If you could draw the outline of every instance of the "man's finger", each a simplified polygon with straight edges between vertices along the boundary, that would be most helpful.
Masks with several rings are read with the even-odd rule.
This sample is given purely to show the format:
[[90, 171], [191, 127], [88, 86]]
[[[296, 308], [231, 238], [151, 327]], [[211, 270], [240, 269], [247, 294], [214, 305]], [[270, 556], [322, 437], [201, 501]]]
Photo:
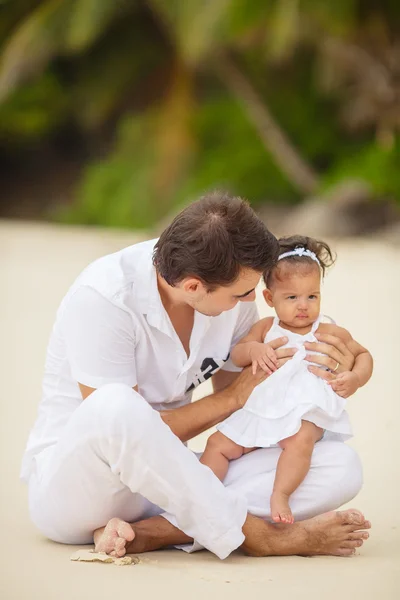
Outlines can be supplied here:
[[324, 355], [312, 355], [311, 358], [308, 354], [305, 359], [316, 364], [326, 367], [332, 371], [338, 366], [338, 362], [340, 366], [340, 361], [336, 359], [331, 358], [330, 356]]
[[252, 371], [253, 375], [255, 375], [257, 371], [257, 365], [258, 367], [257, 361], [254, 360], [252, 363]]
[[331, 381], [335, 379], [335, 375], [329, 371], [327, 371], [324, 369], [310, 365], [308, 368], [308, 370], [317, 376], [327, 381]]
[[331, 334], [321, 333], [317, 333], [316, 336], [319, 341], [333, 346], [343, 354], [347, 356], [352, 355], [351, 351], [347, 347], [345, 343], [338, 337]]
[[283, 337], [272, 340], [271, 342], [268, 342], [269, 346], [273, 349], [275, 349], [279, 348], [288, 342], [288, 338], [286, 337]]
[[287, 357], [289, 358], [284, 358], [278, 359], [278, 368], [282, 367], [284, 364], [290, 360], [291, 360], [292, 357]]
[[284, 349], [279, 349], [276, 351], [276, 355], [279, 363], [280, 358], [281, 359], [288, 359], [292, 358], [297, 351], [295, 348], [282, 348]]
[[[305, 344], [306, 350], [310, 350], [314, 352], [318, 352], [324, 355], [329, 357], [337, 363], [338, 362], [340, 363], [343, 357], [341, 353], [335, 348], [326, 344], [322, 343], [309, 342]], [[308, 354], [306, 358], [308, 361], [318, 362], [319, 355]]]

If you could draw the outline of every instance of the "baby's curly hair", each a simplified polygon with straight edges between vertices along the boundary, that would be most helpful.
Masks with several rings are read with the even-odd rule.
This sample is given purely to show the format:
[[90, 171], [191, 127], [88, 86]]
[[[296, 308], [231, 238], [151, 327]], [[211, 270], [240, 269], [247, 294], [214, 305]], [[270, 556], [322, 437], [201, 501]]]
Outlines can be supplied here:
[[[279, 254], [281, 254], [295, 250], [297, 248], [304, 248], [314, 253], [318, 258], [321, 268], [323, 278], [327, 269], [334, 264], [336, 257], [327, 243], [309, 237], [298, 235], [278, 239], [280, 249]], [[275, 280], [281, 281], [295, 270], [308, 271], [316, 267], [318, 263], [308, 256], [304, 256], [294, 255], [280, 260], [268, 271], [264, 272], [263, 277], [266, 287], [269, 289]]]

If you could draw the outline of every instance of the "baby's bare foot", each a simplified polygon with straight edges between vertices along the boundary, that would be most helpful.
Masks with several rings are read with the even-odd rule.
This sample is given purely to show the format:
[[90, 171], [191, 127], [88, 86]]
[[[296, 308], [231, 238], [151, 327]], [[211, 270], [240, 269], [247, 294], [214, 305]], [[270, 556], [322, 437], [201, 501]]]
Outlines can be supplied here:
[[271, 516], [274, 522], [279, 523], [294, 524], [294, 518], [289, 506], [289, 497], [288, 495], [278, 491], [274, 491], [272, 495], [270, 500], [271, 510]]
[[129, 524], [118, 518], [112, 518], [104, 528], [97, 529], [94, 533], [95, 552], [104, 552], [110, 556], [123, 557], [126, 553], [126, 544], [133, 541], [135, 534], [132, 528]]

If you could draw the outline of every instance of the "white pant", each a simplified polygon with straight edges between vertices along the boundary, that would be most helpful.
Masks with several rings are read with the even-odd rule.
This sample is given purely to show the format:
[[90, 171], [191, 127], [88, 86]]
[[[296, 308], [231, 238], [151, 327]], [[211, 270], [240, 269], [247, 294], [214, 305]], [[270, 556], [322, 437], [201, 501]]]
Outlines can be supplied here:
[[[45, 536], [55, 541], [70, 544], [93, 543], [93, 531], [115, 517], [132, 522], [167, 511], [163, 516], [197, 541], [191, 550], [204, 546], [221, 558], [225, 558], [244, 541], [242, 528], [247, 512], [267, 518], [271, 515], [269, 503], [280, 449], [260, 449], [232, 463], [223, 486], [207, 466], [200, 464], [195, 454], [185, 447], [141, 396], [127, 386], [120, 384], [109, 384], [92, 393], [73, 414], [57, 444], [43, 451], [36, 459], [36, 469], [29, 481], [29, 505], [32, 521]], [[324, 441], [315, 446], [311, 468], [304, 482], [292, 496], [291, 507], [296, 519], [304, 519], [335, 508], [357, 495], [362, 483], [361, 464], [354, 450], [340, 442]]]

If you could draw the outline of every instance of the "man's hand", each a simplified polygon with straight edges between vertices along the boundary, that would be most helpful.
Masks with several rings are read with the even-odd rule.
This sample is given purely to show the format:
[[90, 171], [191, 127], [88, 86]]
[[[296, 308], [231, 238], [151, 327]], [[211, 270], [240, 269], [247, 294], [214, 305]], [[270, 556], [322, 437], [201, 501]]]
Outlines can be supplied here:
[[267, 373], [264, 371], [259, 369], [254, 375], [252, 371], [252, 365], [244, 368], [235, 381], [225, 389], [222, 393], [227, 394], [234, 400], [235, 406], [235, 411], [243, 407], [247, 401], [254, 388], [268, 377]]
[[358, 375], [352, 371], [347, 371], [339, 374], [333, 381], [329, 382], [329, 384], [336, 393], [343, 398], [347, 398], [356, 392], [360, 386], [360, 381]]
[[271, 341], [272, 342], [268, 342], [268, 346], [274, 350], [276, 350], [275, 355], [276, 353], [278, 368], [282, 366], [289, 360], [292, 358], [297, 351], [295, 348], [285, 347], [287, 348], [280, 348], [288, 342], [288, 337], [282, 337]]
[[267, 344], [258, 342], [251, 342], [249, 353], [252, 365], [252, 373], [255, 375], [259, 367], [269, 375], [273, 372], [278, 368], [276, 352]]
[[[236, 410], [242, 408], [247, 401], [254, 388], [268, 377], [268, 374], [263, 370], [259, 368], [254, 375], [252, 371], [252, 366], [244, 368], [235, 381], [225, 389], [223, 393], [227, 393], [235, 400]], [[280, 348], [287, 343], [288, 339], [285, 337], [273, 340], [267, 344], [275, 353], [277, 361], [277, 366], [280, 367], [293, 357], [296, 351], [294, 348]]]
[[305, 343], [305, 349], [314, 352], [318, 352], [322, 355], [314, 354], [307, 355], [306, 360], [321, 365], [321, 367], [327, 367], [329, 371], [313, 365], [309, 365], [309, 370], [316, 375], [328, 381], [332, 381], [336, 379], [337, 375], [346, 372], [351, 371], [354, 365], [355, 357], [346, 344], [339, 338], [330, 334], [316, 334], [317, 342], [309, 342]]

